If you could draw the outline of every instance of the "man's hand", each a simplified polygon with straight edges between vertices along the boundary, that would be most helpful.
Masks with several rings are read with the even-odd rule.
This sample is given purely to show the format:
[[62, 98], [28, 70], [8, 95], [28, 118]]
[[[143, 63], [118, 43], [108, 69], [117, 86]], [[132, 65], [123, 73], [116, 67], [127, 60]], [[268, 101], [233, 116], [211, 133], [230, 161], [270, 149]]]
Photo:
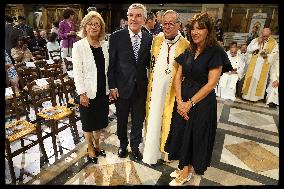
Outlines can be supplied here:
[[85, 107], [88, 107], [89, 105], [89, 99], [86, 94], [81, 94], [80, 97], [80, 104]]
[[261, 35], [258, 39], [258, 43], [260, 44], [264, 42], [264, 40], [262, 36]]
[[275, 88], [279, 86], [279, 82], [277, 80], [272, 82], [272, 87]]
[[119, 95], [118, 89], [111, 89], [110, 92], [111, 98], [109, 99], [114, 100], [118, 100], [116, 99], [120, 96]]

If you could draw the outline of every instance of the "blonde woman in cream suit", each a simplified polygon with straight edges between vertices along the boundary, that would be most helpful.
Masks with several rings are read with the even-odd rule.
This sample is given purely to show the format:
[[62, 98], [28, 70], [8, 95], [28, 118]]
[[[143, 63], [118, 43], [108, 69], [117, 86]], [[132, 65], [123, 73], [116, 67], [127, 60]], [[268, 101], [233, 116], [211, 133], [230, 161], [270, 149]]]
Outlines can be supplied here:
[[80, 96], [80, 103], [79, 108], [82, 125], [82, 128], [87, 145], [87, 158], [89, 162], [97, 164], [98, 156], [106, 156], [105, 151], [101, 149], [99, 140], [100, 138], [100, 130], [107, 127], [108, 121], [108, 111], [109, 113], [108, 98], [109, 91], [107, 75], [109, 62], [108, 43], [104, 41], [105, 33], [105, 23], [99, 13], [95, 11], [90, 11], [83, 19], [80, 26], [81, 28], [79, 35], [83, 38], [75, 43], [72, 50], [72, 56], [74, 79], [77, 92]]

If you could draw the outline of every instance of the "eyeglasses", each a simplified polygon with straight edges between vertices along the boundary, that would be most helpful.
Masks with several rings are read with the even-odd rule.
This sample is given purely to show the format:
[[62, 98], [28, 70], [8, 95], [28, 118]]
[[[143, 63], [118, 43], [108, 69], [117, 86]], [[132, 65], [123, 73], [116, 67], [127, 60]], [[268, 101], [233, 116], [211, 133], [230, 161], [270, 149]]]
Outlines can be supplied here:
[[92, 24], [94, 23], [89, 23], [86, 25], [95, 27], [100, 28], [102, 26], [100, 24], [96, 23]]
[[180, 22], [178, 21], [176, 22], [162, 23], [162, 27], [170, 26], [168, 27], [172, 28], [175, 27], [175, 24]]

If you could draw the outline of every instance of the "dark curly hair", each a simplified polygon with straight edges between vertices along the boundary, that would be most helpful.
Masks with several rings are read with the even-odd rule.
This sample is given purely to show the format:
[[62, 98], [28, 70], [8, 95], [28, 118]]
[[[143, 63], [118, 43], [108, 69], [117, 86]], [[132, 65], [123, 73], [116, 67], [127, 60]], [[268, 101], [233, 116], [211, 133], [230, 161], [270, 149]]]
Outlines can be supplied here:
[[[193, 27], [197, 22], [200, 29], [206, 29], [208, 30], [208, 34], [205, 40], [205, 46], [203, 49], [203, 50], [207, 48], [207, 47], [211, 47], [218, 44], [215, 33], [214, 26], [212, 18], [207, 14], [209, 13], [198, 13], [197, 15], [196, 13], [190, 21], [189, 29], [189, 35], [193, 29]], [[197, 46], [193, 41], [193, 40], [190, 34], [189, 39], [191, 48], [195, 53]]]
[[74, 10], [70, 8], [66, 8], [63, 12], [63, 17], [64, 19], [68, 19], [71, 15], [75, 15], [75, 11]]

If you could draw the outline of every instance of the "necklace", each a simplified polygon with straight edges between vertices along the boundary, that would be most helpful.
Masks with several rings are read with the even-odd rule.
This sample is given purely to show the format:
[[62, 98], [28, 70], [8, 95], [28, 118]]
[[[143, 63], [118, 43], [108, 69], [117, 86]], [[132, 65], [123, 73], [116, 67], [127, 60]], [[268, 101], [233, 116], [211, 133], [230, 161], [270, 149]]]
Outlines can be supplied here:
[[100, 42], [99, 41], [95, 41], [90, 39], [91, 40], [88, 40], [90, 45], [95, 48], [98, 48], [100, 46]]
[[169, 67], [170, 60], [169, 59], [169, 55], [171, 47], [175, 44], [176, 44], [177, 40], [178, 42], [180, 38], [180, 35], [179, 37], [175, 42], [170, 45], [169, 44], [171, 43], [167, 43], [168, 48], [167, 63], [167, 69], [166, 67], [165, 72], [167, 75], [171, 73], [171, 71]]

